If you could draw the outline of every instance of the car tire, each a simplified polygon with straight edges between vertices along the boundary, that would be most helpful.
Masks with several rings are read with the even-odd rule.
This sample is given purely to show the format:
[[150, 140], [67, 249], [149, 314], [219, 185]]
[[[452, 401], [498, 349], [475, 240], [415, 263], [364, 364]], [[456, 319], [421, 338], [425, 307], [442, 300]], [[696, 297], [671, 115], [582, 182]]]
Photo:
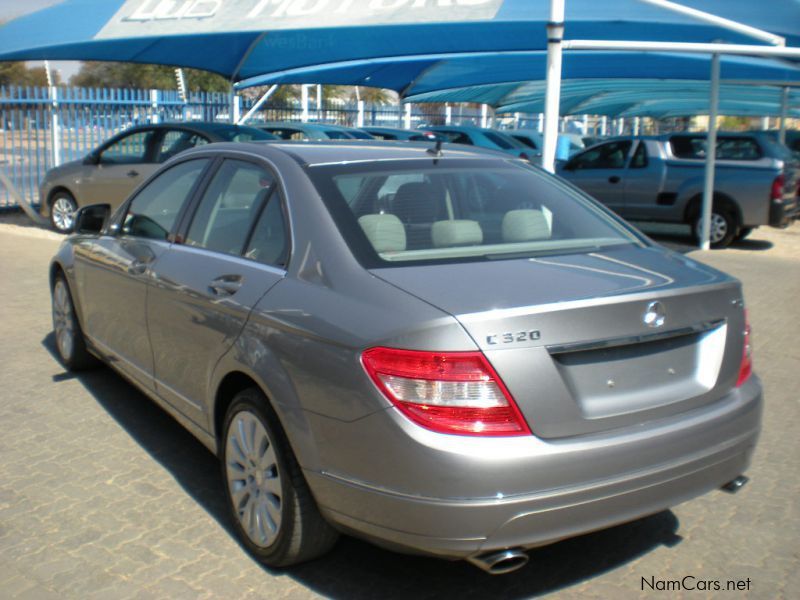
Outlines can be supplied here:
[[74, 223], [74, 214], [78, 208], [77, 202], [69, 192], [61, 190], [53, 194], [50, 200], [50, 221], [53, 229], [61, 233], [66, 233], [70, 232]]
[[[738, 225], [736, 217], [729, 208], [713, 206], [711, 216], [710, 247], [717, 249], [724, 248], [730, 245], [735, 238], [738, 230]], [[692, 230], [697, 241], [699, 242], [701, 238], [701, 213], [699, 210], [694, 216], [692, 222]]]
[[745, 239], [753, 232], [754, 228], [752, 227], [744, 227], [739, 229], [739, 231], [736, 236], [736, 241], [740, 241]]
[[70, 371], [84, 370], [97, 365], [97, 359], [88, 351], [85, 339], [75, 309], [69, 286], [63, 274], [59, 274], [55, 279], [52, 291], [52, 315], [56, 349], [62, 364]]
[[227, 411], [219, 444], [221, 464], [227, 502], [235, 529], [245, 547], [261, 562], [270, 567], [286, 567], [313, 559], [327, 552], [336, 542], [339, 534], [322, 517], [275, 413], [263, 393], [256, 388], [249, 388], [236, 395]]

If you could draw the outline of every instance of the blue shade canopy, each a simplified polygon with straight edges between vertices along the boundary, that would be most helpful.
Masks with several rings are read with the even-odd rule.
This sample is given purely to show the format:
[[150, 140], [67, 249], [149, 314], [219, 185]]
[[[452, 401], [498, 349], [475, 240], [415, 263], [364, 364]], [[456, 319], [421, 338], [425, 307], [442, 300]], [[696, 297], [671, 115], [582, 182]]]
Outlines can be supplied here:
[[[520, 52], [471, 53], [458, 56], [395, 57], [356, 61], [283, 71], [249, 79], [244, 85], [261, 84], [319, 83], [369, 86], [394, 89], [413, 101], [438, 101], [435, 96], [426, 96], [428, 92], [483, 85], [545, 79], [546, 51], [524, 51]], [[707, 81], [710, 73], [710, 56], [694, 54], [587, 51], [564, 51], [562, 77], [568, 79], [651, 78], [656, 73], [660, 79], [694, 80]], [[722, 56], [721, 61], [721, 76], [724, 81], [773, 83], [779, 85], [800, 85], [800, 70], [792, 63], [742, 56]], [[482, 88], [479, 94], [459, 100], [449, 95], [445, 100], [478, 102], [496, 105], [507, 92], [507, 87], [495, 85]]]
[[[647, 116], [659, 118], [708, 113], [710, 83], [693, 80], [681, 81], [646, 78], [633, 80], [625, 79], [588, 79], [566, 80], [562, 81], [561, 114], [591, 114], [628, 117]], [[414, 97], [412, 101], [461, 102], [480, 102], [492, 105], [498, 113], [524, 112], [529, 113], [544, 112], [545, 82], [530, 82], [468, 87], [424, 94]], [[767, 116], [780, 114], [783, 92], [779, 87], [746, 85], [725, 83], [720, 88], [719, 114]], [[800, 89], [791, 88], [789, 92], [789, 116], [800, 116]]]
[[[222, 74], [233, 81], [246, 81], [264, 74], [321, 65], [393, 57], [426, 57], [466, 52], [515, 52], [545, 49], [549, 2], [543, 0], [66, 0], [51, 7], [12, 21], [0, 28], [0, 60], [105, 60], [164, 64], [205, 69]], [[584, 39], [757, 43], [752, 38], [635, 0], [566, 0], [566, 37]], [[789, 45], [800, 45], [800, 4], [795, 0], [763, 0], [755, 8], [751, 0], [685, 0], [686, 4], [732, 18], [786, 37]], [[416, 62], [402, 59], [388, 69], [385, 87], [403, 90], [433, 63], [426, 59]], [[341, 83], [364, 78], [363, 70], [356, 67], [337, 76]], [[543, 72], [531, 66], [524, 79], [540, 78]], [[316, 82], [309, 70], [306, 82]]]

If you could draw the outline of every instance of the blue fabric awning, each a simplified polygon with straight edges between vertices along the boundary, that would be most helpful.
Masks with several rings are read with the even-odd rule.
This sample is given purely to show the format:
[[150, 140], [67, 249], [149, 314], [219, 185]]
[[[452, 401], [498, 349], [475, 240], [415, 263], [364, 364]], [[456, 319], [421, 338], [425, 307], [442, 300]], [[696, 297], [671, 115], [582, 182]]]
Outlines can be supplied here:
[[[205, 69], [219, 73], [235, 81], [247, 81], [264, 74], [353, 61], [368, 61], [393, 57], [427, 57], [468, 52], [515, 52], [545, 50], [549, 2], [542, 0], [227, 0], [200, 0], [180, 2], [165, 0], [68, 0], [0, 26], [0, 60], [105, 60], [164, 64]], [[567, 0], [566, 36], [575, 39], [756, 43], [752, 38], [635, 0]], [[686, 0], [686, 4], [743, 21], [786, 37], [789, 45], [800, 45], [800, 4], [795, 0], [763, 0], [755, 11], [751, 0]], [[422, 58], [418, 60], [404, 58], [386, 68], [381, 85], [403, 91], [428, 68], [437, 64], [434, 59]], [[365, 80], [364, 65], [348, 65], [336, 75], [336, 82], [347, 83]], [[529, 64], [525, 79], [541, 79], [543, 71]], [[309, 84], [319, 81], [311, 69], [305, 75]]]

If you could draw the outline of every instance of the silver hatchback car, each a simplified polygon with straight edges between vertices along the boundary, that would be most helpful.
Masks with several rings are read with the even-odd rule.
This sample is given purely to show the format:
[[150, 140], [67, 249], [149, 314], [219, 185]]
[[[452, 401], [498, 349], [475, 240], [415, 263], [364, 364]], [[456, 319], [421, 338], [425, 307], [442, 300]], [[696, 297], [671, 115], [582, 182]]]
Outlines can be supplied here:
[[454, 145], [355, 141], [347, 142], [216, 144], [188, 151], [168, 162], [113, 213], [104, 205], [85, 207], [76, 216], [76, 234], [65, 240], [50, 268], [57, 349], [67, 368], [87, 368], [99, 358], [127, 377], [220, 457], [233, 522], [248, 550], [269, 566], [286, 566], [319, 556], [343, 531], [401, 551], [469, 560], [492, 574], [512, 571], [527, 562], [526, 549], [651, 514], [722, 486], [741, 485], [760, 430], [763, 393], [751, 366], [749, 331], [740, 283], [730, 276], [658, 246], [572, 186], [518, 159]]

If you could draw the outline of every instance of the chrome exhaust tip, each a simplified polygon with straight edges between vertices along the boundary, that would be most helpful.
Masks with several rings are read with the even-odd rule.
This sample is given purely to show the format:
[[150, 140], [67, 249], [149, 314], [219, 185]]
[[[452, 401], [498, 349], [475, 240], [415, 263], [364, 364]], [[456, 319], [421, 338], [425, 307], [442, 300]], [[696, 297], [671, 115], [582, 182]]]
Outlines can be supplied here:
[[467, 560], [482, 570], [493, 575], [498, 575], [510, 573], [523, 567], [528, 563], [529, 557], [525, 552], [520, 549], [507, 549], [469, 557]]
[[734, 494], [741, 490], [748, 482], [749, 478], [743, 475], [740, 475], [723, 485], [720, 489], [728, 493]]

